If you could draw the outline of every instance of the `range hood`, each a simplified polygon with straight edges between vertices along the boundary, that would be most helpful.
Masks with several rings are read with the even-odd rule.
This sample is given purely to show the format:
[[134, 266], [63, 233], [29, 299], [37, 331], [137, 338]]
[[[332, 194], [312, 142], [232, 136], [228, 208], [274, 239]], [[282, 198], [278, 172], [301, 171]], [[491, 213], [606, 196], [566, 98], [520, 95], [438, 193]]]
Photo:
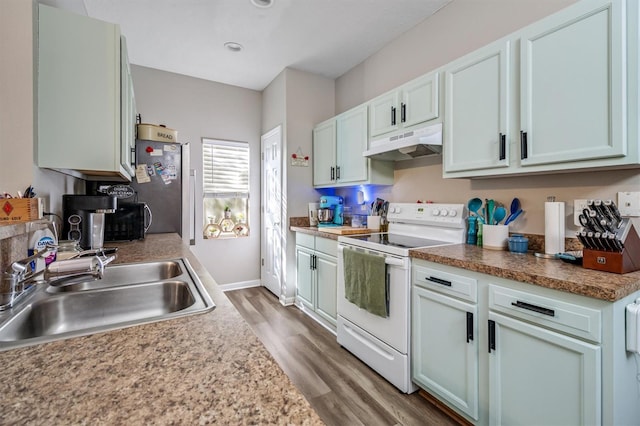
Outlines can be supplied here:
[[428, 126], [408, 131], [403, 131], [382, 139], [370, 141], [368, 150], [363, 152], [363, 156], [374, 159], [395, 161], [404, 160], [425, 156], [440, 155], [442, 151], [442, 123], [437, 123]]

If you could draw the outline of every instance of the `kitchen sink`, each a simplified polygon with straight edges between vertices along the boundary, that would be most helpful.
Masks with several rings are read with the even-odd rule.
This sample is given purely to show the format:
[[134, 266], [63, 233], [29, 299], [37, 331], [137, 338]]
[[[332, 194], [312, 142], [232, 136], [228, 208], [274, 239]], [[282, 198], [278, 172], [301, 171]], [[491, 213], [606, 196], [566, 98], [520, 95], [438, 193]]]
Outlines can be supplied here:
[[173, 261], [136, 263], [106, 266], [102, 280], [81, 282], [61, 287], [54, 287], [39, 283], [36, 291], [15, 307], [0, 314], [0, 350], [32, 345], [132, 326], [211, 311], [215, 305], [186, 259], [178, 259]]

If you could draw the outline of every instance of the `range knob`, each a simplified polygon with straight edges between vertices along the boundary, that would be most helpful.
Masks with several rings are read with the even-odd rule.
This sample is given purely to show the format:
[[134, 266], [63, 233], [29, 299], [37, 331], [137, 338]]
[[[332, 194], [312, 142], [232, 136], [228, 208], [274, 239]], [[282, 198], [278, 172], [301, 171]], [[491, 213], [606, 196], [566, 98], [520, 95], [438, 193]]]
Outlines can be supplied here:
[[451, 217], [455, 217], [457, 215], [457, 211], [453, 209], [451, 210], [449, 210], [449, 216]]
[[440, 215], [440, 211], [436, 208], [435, 207], [432, 211], [432, 216], [438, 216]]
[[448, 216], [448, 212], [449, 213], [446, 209], [443, 209], [440, 214], [440, 215], [444, 217]]

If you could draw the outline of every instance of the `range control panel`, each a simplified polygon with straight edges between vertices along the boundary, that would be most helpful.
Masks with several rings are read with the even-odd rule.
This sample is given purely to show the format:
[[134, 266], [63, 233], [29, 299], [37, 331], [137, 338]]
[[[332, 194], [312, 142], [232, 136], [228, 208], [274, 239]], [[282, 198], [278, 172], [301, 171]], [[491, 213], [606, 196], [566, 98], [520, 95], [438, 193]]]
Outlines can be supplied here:
[[404, 223], [410, 223], [449, 227], [464, 227], [466, 218], [466, 208], [464, 204], [447, 204], [425, 203], [390, 203], [387, 218], [389, 222]]

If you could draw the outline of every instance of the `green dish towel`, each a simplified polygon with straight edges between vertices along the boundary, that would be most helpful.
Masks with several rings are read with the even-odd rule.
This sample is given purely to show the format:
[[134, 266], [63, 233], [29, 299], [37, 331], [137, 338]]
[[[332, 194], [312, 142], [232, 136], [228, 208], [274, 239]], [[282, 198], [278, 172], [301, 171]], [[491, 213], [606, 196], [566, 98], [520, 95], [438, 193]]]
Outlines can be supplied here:
[[385, 258], [382, 256], [374, 255], [351, 249], [343, 248], [343, 254], [344, 264], [345, 296], [348, 301], [369, 312], [384, 318], [388, 317], [387, 289], [386, 288], [386, 271]]

